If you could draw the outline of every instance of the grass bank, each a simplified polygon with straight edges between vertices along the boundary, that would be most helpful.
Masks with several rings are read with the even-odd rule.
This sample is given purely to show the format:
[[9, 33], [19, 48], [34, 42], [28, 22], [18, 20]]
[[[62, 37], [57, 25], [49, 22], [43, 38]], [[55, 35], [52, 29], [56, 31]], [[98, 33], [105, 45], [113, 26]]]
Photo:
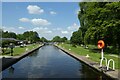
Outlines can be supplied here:
[[[40, 46], [40, 44], [31, 44], [29, 45], [25, 46], [27, 47], [20, 47], [18, 46], [13, 49], [13, 56], [18, 56], [28, 51], [36, 48]], [[3, 55], [7, 56], [11, 56], [10, 52], [10, 48], [8, 48], [4, 51], [6, 52], [1, 54], [1, 55], [5, 56]]]
[[[83, 47], [79, 46], [73, 47], [72, 45], [68, 44], [59, 44], [58, 46], [62, 47], [68, 50], [70, 49], [70, 51], [76, 53], [74, 54], [78, 54], [82, 56], [86, 56], [88, 54], [90, 56], [89, 59], [95, 61], [96, 62], [100, 62], [101, 53], [100, 52], [96, 52], [92, 51], [88, 48], [87, 49]], [[110, 54], [106, 53], [104, 53], [104, 57], [106, 57], [109, 61], [109, 59], [113, 59], [115, 62], [115, 69], [120, 69], [119, 65], [118, 67], [119, 63], [118, 65], [118, 59], [119, 61], [118, 57], [115, 57], [118, 55], [114, 56], [110, 56]], [[110, 67], [112, 67], [112, 64], [110, 64]], [[102, 63], [105, 65], [105, 62]]]

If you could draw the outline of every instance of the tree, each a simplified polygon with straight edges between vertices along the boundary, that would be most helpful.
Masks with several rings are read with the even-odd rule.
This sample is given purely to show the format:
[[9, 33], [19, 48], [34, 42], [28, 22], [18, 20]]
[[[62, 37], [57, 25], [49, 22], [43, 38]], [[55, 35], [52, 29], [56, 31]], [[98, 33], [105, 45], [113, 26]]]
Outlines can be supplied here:
[[67, 41], [67, 38], [66, 37], [62, 37], [62, 39], [60, 36], [56, 36], [54, 37], [53, 37], [52, 41], [55, 42], [63, 42]]
[[83, 39], [82, 36], [82, 31], [80, 29], [77, 31], [73, 32], [72, 36], [70, 40], [71, 43], [74, 44], [78, 44], [79, 45], [83, 43], [82, 40]]
[[66, 39], [68, 38], [64, 37], [62, 39], [61, 37], [61, 42], [64, 42], [68, 40]]
[[23, 34], [17, 34], [17, 39], [20, 40], [24, 40], [24, 38]]
[[49, 41], [45, 38], [43, 37], [39, 39], [41, 40], [39, 41], [43, 42], [47, 42]]
[[54, 42], [61, 42], [61, 40], [60, 36], [56, 36], [51, 40]]
[[82, 32], [82, 37], [84, 38], [83, 41], [86, 44], [96, 44], [99, 39], [103, 39], [105, 41], [106, 45], [111, 45], [115, 47], [119, 47], [120, 49], [120, 40], [119, 42], [120, 36], [120, 27], [119, 29], [120, 21], [120, 13], [119, 15], [120, 9], [120, 3], [118, 2], [90, 2], [92, 3], [86, 2], [81, 2], [80, 4], [79, 2], [80, 10], [78, 16], [80, 23], [81, 27], [79, 28]]
[[16, 33], [12, 32], [9, 32], [9, 37], [11, 38], [15, 38], [16, 40], [17, 37]]
[[[31, 31], [27, 31], [22, 34], [24, 35], [20, 37], [25, 39], [23, 40], [32, 41], [30, 42], [35, 42], [40, 40], [38, 33], [35, 31], [36, 32]], [[19, 36], [20, 36], [20, 35], [19, 34]]]
[[17, 36], [16, 33], [12, 32], [7, 32], [9, 31], [4, 32], [3, 30], [2, 35], [2, 37], [5, 38], [15, 38], [16, 40]]

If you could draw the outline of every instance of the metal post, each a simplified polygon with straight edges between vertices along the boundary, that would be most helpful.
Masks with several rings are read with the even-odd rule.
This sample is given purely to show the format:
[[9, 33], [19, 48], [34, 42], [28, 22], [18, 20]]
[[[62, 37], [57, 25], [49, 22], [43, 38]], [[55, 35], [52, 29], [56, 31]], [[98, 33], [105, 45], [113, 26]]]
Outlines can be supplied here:
[[104, 57], [103, 49], [101, 49], [101, 59], [105, 58]]
[[[101, 56], [100, 67], [102, 67], [102, 61], [104, 60], [104, 56], [103, 49], [101, 49]], [[105, 57], [106, 61], [106, 66], [107, 64], [107, 59]]]
[[100, 62], [100, 67], [102, 67], [102, 63], [103, 59], [101, 59]]
[[104, 58], [106, 62], [106, 67], [107, 65], [107, 58], [104, 57]]
[[115, 63], [113, 59], [111, 59], [108, 61], [107, 70], [109, 70], [109, 66], [111, 61], [113, 62], [113, 67], [112, 67], [114, 71], [115, 69]]

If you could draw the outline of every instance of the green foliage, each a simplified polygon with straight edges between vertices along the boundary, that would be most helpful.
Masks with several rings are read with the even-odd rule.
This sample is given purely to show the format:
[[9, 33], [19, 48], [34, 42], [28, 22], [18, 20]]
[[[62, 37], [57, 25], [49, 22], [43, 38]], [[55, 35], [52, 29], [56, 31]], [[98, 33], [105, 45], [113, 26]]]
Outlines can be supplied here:
[[[36, 32], [32, 31], [27, 31], [23, 33], [23, 36], [21, 36], [21, 39], [23, 37], [23, 39], [29, 41], [33, 42], [32, 43], [40, 40], [38, 33], [35, 31]], [[20, 35], [19, 34], [19, 36], [20, 36]]]
[[61, 40], [60, 36], [56, 36], [51, 40], [54, 42], [61, 42], [61, 41], [60, 38]]
[[41, 40], [39, 41], [43, 42], [47, 42], [49, 41], [45, 38], [43, 37], [39, 39]]
[[18, 34], [17, 37], [18, 40], [24, 40], [24, 38], [23, 34]]
[[56, 36], [51, 40], [54, 42], [63, 42], [67, 41], [67, 38], [65, 37], [61, 38], [60, 36]]
[[[100, 52], [96, 51], [98, 52], [91, 51], [91, 49], [96, 49], [97, 46], [93, 45], [88, 45], [88, 47], [90, 48], [86, 49], [83, 47], [79, 46], [75, 47], [70, 45], [71, 44], [62, 44], [58, 45], [68, 50], [71, 49], [70, 51], [75, 54], [77, 54], [81, 56], [86, 56], [87, 54], [91, 57], [88, 58], [91, 60], [99, 63], [100, 62], [100, 58], [101, 56]], [[113, 59], [115, 62], [115, 69], [120, 69], [119, 65], [118, 67], [119, 63], [119, 59], [117, 58], [119, 58], [118, 55], [113, 54], [115, 55], [114, 56], [110, 56], [110, 54], [106, 52], [104, 52], [104, 56], [108, 59]], [[104, 63], [103, 63], [104, 65], [106, 64]], [[109, 66], [112, 67], [112, 65]], [[117, 57], [115, 57], [116, 55]]]
[[[37, 44], [34, 44], [36, 45], [32, 44], [30, 45], [22, 48], [20, 47], [15, 47], [13, 50], [13, 56], [19, 56], [26, 52], [26, 48], [28, 48], [28, 50], [31, 50], [36, 48], [41, 45]], [[6, 55], [10, 56], [11, 55], [10, 52], [11, 49], [9, 48], [5, 49], [4, 48], [4, 53], [0, 54], [2, 55]]]
[[65, 42], [66, 44], [70, 44], [70, 40], [66, 40]]
[[[81, 2], [79, 3], [80, 9], [78, 16], [80, 23], [81, 26], [78, 31], [80, 30], [81, 30], [82, 34], [82, 39], [83, 37], [82, 42], [84, 42], [86, 44], [94, 44], [96, 45], [98, 40], [103, 39], [105, 42], [106, 46], [113, 46], [115, 48], [119, 48], [120, 50], [120, 27], [119, 29], [120, 23], [120, 3], [118, 2]], [[76, 30], [76, 32], [74, 32], [71, 38], [72, 42], [77, 43], [78, 43], [77, 38], [78, 40], [80, 36], [75, 36], [78, 35]], [[81, 35], [80, 33], [79, 35]]]
[[76, 47], [76, 45], [74, 44], [72, 44], [72, 47]]
[[10, 43], [17, 44], [17, 42], [13, 40], [3, 40], [2, 43], [2, 48], [9, 47], [10, 45]]
[[70, 40], [70, 42], [73, 44], [78, 44], [78, 45], [82, 44], [82, 38], [83, 40], [82, 36], [82, 32], [83, 31], [79, 30], [75, 32], [74, 31]]
[[[40, 39], [38, 33], [33, 31], [27, 31], [22, 34], [17, 34], [13, 32], [4, 31], [6, 32], [4, 32], [1, 28], [0, 31], [2, 33], [1, 37], [4, 38], [13, 38], [19, 40], [23, 40], [30, 41], [32, 43], [39, 41], [40, 41]], [[0, 46], [5, 47], [6, 47], [11, 43], [17, 44], [17, 41], [7, 39], [5, 40], [0, 39], [3, 40], [1, 42], [2, 46], [1, 44]]]
[[61, 37], [61, 42], [64, 42], [68, 40], [66, 39], [68, 38], [64, 37], [62, 39]]
[[16, 33], [12, 32], [11, 32], [5, 31], [7, 32], [2, 32], [2, 37], [5, 38], [15, 38], [15, 40], [17, 36]]

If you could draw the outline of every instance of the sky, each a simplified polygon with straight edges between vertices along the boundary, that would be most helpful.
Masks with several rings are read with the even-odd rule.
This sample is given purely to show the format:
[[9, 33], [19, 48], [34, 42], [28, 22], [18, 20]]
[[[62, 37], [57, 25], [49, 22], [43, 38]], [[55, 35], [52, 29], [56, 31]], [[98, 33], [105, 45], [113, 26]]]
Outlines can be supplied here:
[[26, 31], [34, 31], [38, 32], [38, 33], [40, 37], [44, 37], [50, 40], [55, 36], [66, 37], [69, 39], [74, 31], [77, 31], [80, 26], [80, 24], [78, 18], [79, 4], [78, 2], [2, 2], [2, 27], [4, 31], [14, 32], [18, 34], [21, 34]]

